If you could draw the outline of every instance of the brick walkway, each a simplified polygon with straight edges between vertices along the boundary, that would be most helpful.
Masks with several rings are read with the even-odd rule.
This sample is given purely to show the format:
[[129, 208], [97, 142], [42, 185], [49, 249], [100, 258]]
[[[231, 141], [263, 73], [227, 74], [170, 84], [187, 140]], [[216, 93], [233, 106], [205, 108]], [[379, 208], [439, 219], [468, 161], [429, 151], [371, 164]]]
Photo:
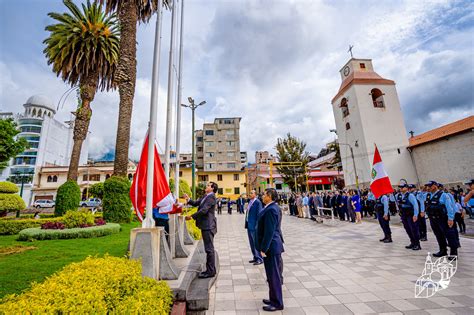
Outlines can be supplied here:
[[[474, 239], [462, 238], [457, 272], [452, 279], [448, 289], [438, 292], [433, 297], [426, 299], [414, 299], [414, 283], [423, 270], [427, 252], [436, 252], [438, 248], [433, 233], [428, 233], [429, 242], [422, 242], [423, 251], [415, 252], [404, 248], [409, 242], [404, 230], [398, 226], [392, 228], [394, 244], [382, 244], [378, 240], [382, 235], [379, 225], [368, 221], [358, 225], [347, 223], [339, 223], [335, 226], [321, 225], [307, 219], [300, 219], [284, 215], [282, 228], [285, 240], [284, 267], [284, 282], [283, 291], [285, 310], [274, 314], [360, 314], [364, 313], [417, 314], [474, 314]], [[218, 216], [218, 231], [215, 242], [220, 259], [220, 271], [216, 284], [212, 289], [209, 314], [263, 314], [261, 299], [268, 298], [268, 292], [263, 265], [255, 266], [248, 263], [251, 258], [244, 222], [244, 215], [235, 214], [231, 215], [225, 214]]]

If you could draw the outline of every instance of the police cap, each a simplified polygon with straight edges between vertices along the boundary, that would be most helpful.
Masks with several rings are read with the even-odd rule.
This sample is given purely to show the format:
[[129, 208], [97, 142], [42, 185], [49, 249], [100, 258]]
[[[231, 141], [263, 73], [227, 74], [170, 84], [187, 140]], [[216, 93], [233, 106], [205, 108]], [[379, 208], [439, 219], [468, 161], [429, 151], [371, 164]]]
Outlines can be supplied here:
[[430, 181], [429, 181], [424, 185], [426, 186], [430, 186], [434, 185], [439, 186], [441, 185], [437, 182], [432, 180]]
[[474, 179], [472, 179], [467, 181], [463, 184], [468, 185], [473, 185], [474, 183]]
[[413, 189], [411, 188], [416, 188], [416, 185], [412, 184], [408, 184], [408, 188]]

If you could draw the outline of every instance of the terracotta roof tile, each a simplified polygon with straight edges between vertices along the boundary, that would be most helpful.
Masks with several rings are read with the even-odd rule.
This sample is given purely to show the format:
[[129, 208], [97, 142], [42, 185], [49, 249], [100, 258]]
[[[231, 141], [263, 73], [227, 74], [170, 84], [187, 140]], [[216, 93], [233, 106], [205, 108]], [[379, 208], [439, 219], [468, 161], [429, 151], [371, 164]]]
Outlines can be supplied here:
[[332, 103], [338, 98], [353, 84], [371, 84], [390, 85], [394, 85], [395, 83], [394, 81], [383, 78], [374, 71], [357, 71], [352, 73], [346, 78], [342, 82], [338, 92], [331, 101]]
[[471, 116], [440, 127], [415, 136], [409, 138], [409, 147], [413, 147], [443, 138], [449, 136], [463, 132], [467, 130], [474, 129], [474, 115]]

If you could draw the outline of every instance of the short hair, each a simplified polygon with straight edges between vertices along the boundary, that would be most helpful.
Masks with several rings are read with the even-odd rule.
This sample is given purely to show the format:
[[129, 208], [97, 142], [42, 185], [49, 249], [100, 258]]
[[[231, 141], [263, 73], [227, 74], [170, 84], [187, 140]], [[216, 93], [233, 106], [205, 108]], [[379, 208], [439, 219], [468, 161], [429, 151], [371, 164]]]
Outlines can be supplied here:
[[212, 188], [213, 188], [213, 192], [216, 193], [217, 193], [218, 189], [218, 184], [214, 182], [211, 181], [210, 183]]
[[271, 197], [272, 201], [278, 201], [278, 194], [276, 190], [277, 189], [272, 188], [268, 188], [265, 190], [265, 194], [270, 197]]

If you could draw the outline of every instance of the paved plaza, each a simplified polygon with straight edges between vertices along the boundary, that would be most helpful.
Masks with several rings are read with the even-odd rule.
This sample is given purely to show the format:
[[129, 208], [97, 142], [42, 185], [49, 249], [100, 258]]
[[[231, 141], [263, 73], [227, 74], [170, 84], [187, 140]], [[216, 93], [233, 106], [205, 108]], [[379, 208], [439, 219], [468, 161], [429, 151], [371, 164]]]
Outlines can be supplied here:
[[[457, 272], [452, 279], [448, 289], [437, 292], [432, 298], [415, 298], [415, 282], [423, 271], [427, 252], [437, 252], [438, 248], [433, 233], [428, 234], [429, 242], [422, 242], [423, 251], [412, 251], [404, 248], [410, 241], [401, 226], [392, 227], [394, 244], [383, 244], [379, 242], [382, 232], [377, 223], [367, 222], [358, 225], [339, 221], [337, 225], [318, 224], [312, 221], [284, 215], [282, 223], [282, 229], [285, 241], [283, 294], [285, 306], [284, 310], [274, 314], [474, 314], [474, 239], [462, 238]], [[244, 227], [244, 214], [218, 215], [218, 232], [214, 241], [220, 260], [220, 270], [216, 284], [211, 290], [209, 314], [263, 314], [261, 298], [268, 298], [268, 288], [266, 284], [263, 264], [256, 267], [248, 263], [251, 258], [246, 231]]]

